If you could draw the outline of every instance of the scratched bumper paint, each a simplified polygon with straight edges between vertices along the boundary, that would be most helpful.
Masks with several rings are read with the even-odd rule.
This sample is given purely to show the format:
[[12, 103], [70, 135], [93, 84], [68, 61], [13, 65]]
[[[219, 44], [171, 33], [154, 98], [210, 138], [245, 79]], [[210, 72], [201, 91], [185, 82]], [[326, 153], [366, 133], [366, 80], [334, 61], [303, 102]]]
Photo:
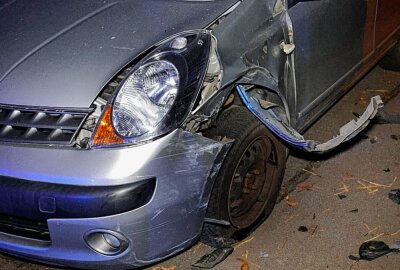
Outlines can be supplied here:
[[[143, 265], [160, 260], [189, 246], [197, 239], [201, 231], [208, 201], [214, 179], [229, 148], [229, 144], [225, 144], [194, 134], [180, 130], [176, 130], [170, 134], [149, 144], [129, 148], [94, 150], [84, 151], [20, 147], [5, 145], [0, 145], [0, 152], [7, 155], [0, 155], [0, 171], [1, 175], [33, 181], [79, 185], [108, 186], [139, 181], [150, 176], [156, 178], [156, 186], [154, 194], [149, 203], [139, 208], [121, 214], [96, 218], [62, 219], [48, 219], [51, 244], [39, 241], [0, 233], [0, 251], [39, 261], [44, 261], [59, 265], [89, 269], [125, 269]], [[116, 256], [105, 256], [91, 250], [84, 241], [84, 235], [92, 229], [105, 229], [121, 232], [129, 241], [129, 248], [124, 252]]]

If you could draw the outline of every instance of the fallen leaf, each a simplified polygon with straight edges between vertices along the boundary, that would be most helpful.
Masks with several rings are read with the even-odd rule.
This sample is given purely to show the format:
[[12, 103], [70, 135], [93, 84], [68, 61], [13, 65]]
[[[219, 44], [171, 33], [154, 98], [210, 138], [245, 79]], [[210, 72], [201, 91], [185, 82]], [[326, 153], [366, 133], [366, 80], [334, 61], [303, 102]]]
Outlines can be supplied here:
[[365, 91], [365, 93], [368, 92], [375, 92], [386, 93], [391, 92], [389, 90], [375, 89], [368, 89], [363, 91]]
[[368, 103], [368, 102], [367, 98], [363, 97], [359, 97], [357, 101], [354, 103], [357, 105], [367, 105]]
[[285, 202], [290, 206], [293, 207], [293, 206], [297, 206], [298, 204], [298, 202], [292, 201], [290, 200], [288, 194], [285, 198]]
[[235, 246], [233, 247], [237, 248], [243, 245], [244, 244], [245, 244], [253, 240], [254, 238], [255, 237], [250, 237], [252, 238], [246, 239], [240, 242]]
[[385, 235], [385, 233], [380, 233], [380, 234], [373, 237], [363, 242], [368, 242], [376, 239], [381, 237]]
[[281, 187], [279, 192], [281, 196], [286, 196], [287, 194], [285, 187]]
[[245, 253], [241, 256], [245, 258], [236, 258], [242, 263], [241, 266], [240, 270], [248, 270], [250, 269], [248, 259], [248, 255], [249, 253], [247, 249]]
[[358, 189], [369, 191], [368, 192], [370, 195], [376, 193], [381, 188], [385, 189], [386, 188], [391, 188], [396, 181], [397, 179], [397, 175], [393, 180], [391, 184], [387, 185], [382, 184], [370, 181], [360, 178], [359, 179], [361, 180], [357, 180], [357, 182], [360, 186], [359, 185]]
[[353, 174], [349, 172], [345, 172], [344, 176], [347, 177], [354, 177], [354, 175]]
[[161, 270], [176, 270], [176, 266], [172, 266], [170, 267], [161, 267]]
[[296, 189], [299, 191], [311, 191], [314, 184], [315, 183], [307, 182], [304, 182], [297, 184]]
[[248, 261], [246, 259], [238, 258], [238, 260], [242, 262], [240, 270], [248, 270], [250, 269]]
[[333, 194], [335, 195], [339, 195], [346, 192], [349, 192], [349, 186], [348, 186], [344, 183], [342, 181], [342, 187], [338, 189], [339, 191], [340, 192]]
[[315, 176], [317, 176], [321, 178], [323, 177], [318, 174], [314, 172], [316, 168], [314, 167], [313, 166], [312, 170], [308, 170], [305, 168], [304, 168], [301, 170], [311, 174]]
[[176, 266], [166, 267], [160, 266], [162, 267], [154, 267], [150, 270], [176, 270]]

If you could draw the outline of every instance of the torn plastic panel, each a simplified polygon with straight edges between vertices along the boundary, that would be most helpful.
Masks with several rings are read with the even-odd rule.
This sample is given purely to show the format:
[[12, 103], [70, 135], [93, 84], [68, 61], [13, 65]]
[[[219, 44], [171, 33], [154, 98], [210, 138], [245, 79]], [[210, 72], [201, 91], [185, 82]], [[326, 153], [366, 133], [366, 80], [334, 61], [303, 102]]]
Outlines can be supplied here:
[[376, 115], [378, 109], [383, 107], [383, 103], [379, 95], [372, 98], [370, 103], [364, 113], [360, 117], [359, 119], [350, 121], [345, 125], [341, 127], [339, 135], [328, 141], [323, 143], [312, 140], [307, 140], [293, 128], [282, 120], [274, 111], [274, 106], [263, 106], [263, 102], [253, 97], [251, 93], [247, 92], [243, 86], [237, 85], [236, 89], [240, 97], [247, 108], [269, 129], [277, 136], [292, 146], [299, 149], [309, 152], [324, 152], [329, 151], [340, 145], [342, 143], [347, 141], [355, 136], [367, 126], [372, 118]]
[[[290, 118], [288, 105], [286, 100], [278, 88], [277, 81], [266, 69], [258, 67], [251, 67], [235, 84], [248, 85], [252, 88], [257, 87], [261, 89], [256, 90], [259, 94], [259, 98], [272, 102], [279, 108], [279, 112], [277, 111], [284, 121], [288, 123]], [[234, 101], [234, 96], [232, 93], [235, 87], [234, 85], [231, 85], [222, 89], [214, 86], [214, 91], [210, 97], [199, 105], [191, 114], [187, 120], [187, 124], [185, 130], [198, 132], [200, 130], [209, 127], [210, 125], [216, 118], [223, 107], [231, 105]], [[263, 89], [268, 89], [268, 91], [261, 90]]]
[[221, 247], [214, 250], [210, 253], [203, 256], [196, 262], [192, 265], [193, 267], [207, 269], [211, 269], [223, 261], [234, 251], [234, 247]]
[[388, 195], [389, 199], [390, 199], [394, 202], [400, 205], [400, 189], [393, 189], [395, 190], [391, 190]]
[[252, 67], [236, 84], [243, 85], [250, 85], [260, 87], [264, 89], [267, 89], [275, 93], [279, 100], [273, 99], [268, 98], [268, 100], [274, 102], [278, 105], [283, 107], [286, 114], [287, 122], [290, 118], [290, 111], [286, 97], [280, 91], [278, 86], [278, 82], [268, 70], [264, 68], [256, 67]]
[[211, 117], [217, 114], [225, 99], [229, 92], [221, 90], [221, 82], [223, 71], [217, 49], [217, 41], [215, 36], [211, 35], [209, 58], [208, 65], [202, 87], [196, 104], [183, 125], [186, 130], [196, 132], [209, 126]]

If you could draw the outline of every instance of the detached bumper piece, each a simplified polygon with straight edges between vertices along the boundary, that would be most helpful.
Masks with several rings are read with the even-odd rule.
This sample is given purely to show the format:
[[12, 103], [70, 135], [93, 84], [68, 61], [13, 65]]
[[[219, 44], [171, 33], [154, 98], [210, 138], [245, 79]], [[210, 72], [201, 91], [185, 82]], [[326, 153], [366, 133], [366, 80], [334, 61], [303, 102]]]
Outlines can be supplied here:
[[[78, 186], [55, 184], [24, 180], [0, 176], [0, 211], [0, 230], [5, 228], [2, 224], [7, 224], [11, 225], [21, 218], [28, 220], [40, 222], [46, 222], [47, 219], [56, 218], [86, 218], [107, 216], [121, 213], [129, 211], [144, 205], [150, 200], [154, 192], [156, 180], [154, 178], [134, 183], [115, 186]], [[25, 223], [18, 222], [18, 224], [27, 224]], [[24, 225], [18, 225], [20, 228]]]
[[312, 140], [307, 140], [293, 128], [287, 124], [274, 113], [273, 108], [278, 105], [265, 106], [265, 101], [259, 100], [251, 96], [251, 93], [246, 92], [245, 88], [239, 85], [235, 88], [247, 108], [272, 132], [291, 146], [307, 152], [326, 152], [331, 150], [354, 137], [367, 127], [370, 121], [377, 113], [379, 108], [383, 108], [383, 103], [380, 96], [372, 97], [370, 103], [364, 113], [357, 120], [353, 120], [340, 128], [339, 135], [328, 141], [323, 143]]

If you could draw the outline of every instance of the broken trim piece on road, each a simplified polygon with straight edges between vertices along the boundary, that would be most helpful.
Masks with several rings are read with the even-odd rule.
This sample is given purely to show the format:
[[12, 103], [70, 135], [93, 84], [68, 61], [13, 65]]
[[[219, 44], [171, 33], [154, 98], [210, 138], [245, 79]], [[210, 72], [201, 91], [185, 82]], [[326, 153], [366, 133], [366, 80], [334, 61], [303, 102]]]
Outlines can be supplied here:
[[239, 84], [236, 89], [245, 106], [270, 130], [277, 136], [293, 147], [300, 149], [307, 152], [318, 152], [320, 153], [329, 151], [354, 137], [367, 127], [371, 119], [377, 114], [378, 110], [383, 107], [383, 102], [380, 96], [376, 96], [372, 97], [370, 103], [363, 114], [356, 120], [352, 120], [340, 128], [339, 135], [326, 142], [320, 142], [312, 140], [307, 140], [292, 127], [279, 117], [274, 111], [275, 106], [269, 106], [267, 107], [263, 106], [263, 101], [255, 98], [250, 92], [246, 92], [246, 89]]

